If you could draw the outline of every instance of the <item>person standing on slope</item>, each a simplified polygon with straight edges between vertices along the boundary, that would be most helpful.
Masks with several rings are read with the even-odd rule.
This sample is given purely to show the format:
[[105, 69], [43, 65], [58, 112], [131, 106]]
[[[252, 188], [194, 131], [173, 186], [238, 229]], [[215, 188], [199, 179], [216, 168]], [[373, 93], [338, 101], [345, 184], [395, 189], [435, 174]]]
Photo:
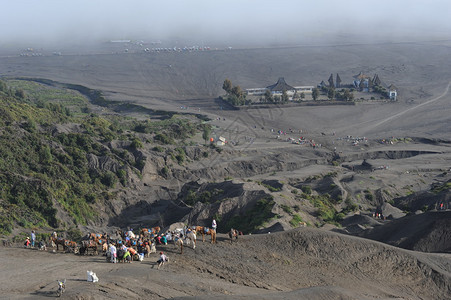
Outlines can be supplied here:
[[32, 230], [31, 235], [31, 247], [33, 247], [34, 249], [36, 240], [36, 235], [34, 230]]
[[111, 262], [113, 263], [117, 263], [117, 250], [114, 244], [115, 243], [111, 243], [110, 245], [110, 249], [109, 249], [111, 256]]
[[217, 220], [213, 219], [212, 224], [212, 228], [216, 233], [217, 226], [216, 221]]

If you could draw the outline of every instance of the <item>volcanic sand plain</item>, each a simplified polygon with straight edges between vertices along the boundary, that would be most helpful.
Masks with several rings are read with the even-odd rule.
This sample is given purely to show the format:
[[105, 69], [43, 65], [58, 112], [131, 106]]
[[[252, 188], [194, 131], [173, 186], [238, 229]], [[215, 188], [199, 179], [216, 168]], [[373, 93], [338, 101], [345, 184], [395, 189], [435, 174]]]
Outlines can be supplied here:
[[[60, 56], [25, 57], [0, 57], [0, 76], [44, 78], [61, 82], [79, 84], [101, 90], [108, 99], [131, 102], [155, 109], [207, 114], [219, 133], [231, 140], [230, 151], [257, 157], [281, 156], [280, 161], [312, 155], [318, 160], [336, 151], [349, 162], [359, 163], [369, 153], [393, 151], [425, 154], [394, 158], [374, 155], [373, 165], [391, 165], [388, 170], [375, 172], [375, 186], [393, 181], [397, 186], [415, 185], [419, 190], [438, 180], [439, 176], [450, 169], [449, 129], [451, 122], [450, 66], [451, 42], [422, 42], [291, 47], [179, 53], [64, 54]], [[9, 298], [52, 298], [57, 279], [68, 278], [67, 297], [78, 299], [198, 297], [222, 299], [228, 297], [243, 299], [293, 299], [303, 297], [310, 299], [446, 299], [451, 293], [450, 254], [432, 254], [410, 251], [367, 240], [318, 229], [301, 228], [284, 232], [241, 237], [238, 243], [232, 245], [221, 235], [218, 244], [200, 243], [195, 251], [188, 248], [182, 256], [170, 247], [166, 248], [171, 260], [162, 270], [152, 269], [152, 263], [157, 257], [130, 264], [107, 264], [102, 256], [80, 256], [15, 248], [1, 248], [2, 272], [0, 279], [2, 295]], [[276, 106], [269, 108], [231, 110], [215, 98], [221, 94], [222, 81], [227, 78], [244, 88], [268, 86], [283, 76], [290, 85], [314, 85], [338, 72], [345, 83], [361, 71], [369, 75], [378, 74], [384, 83], [397, 85], [400, 98], [396, 103], [363, 101], [351, 106]], [[287, 131], [294, 129], [293, 139], [301, 134], [322, 144], [322, 149], [306, 149], [276, 139], [271, 129]], [[333, 170], [333, 166], [308, 164], [307, 167], [281, 169], [275, 179], [304, 178], [311, 174]], [[389, 137], [413, 138], [413, 142], [388, 145], [376, 142]], [[353, 146], [345, 139], [349, 136], [368, 138], [368, 145]], [[85, 282], [86, 270], [92, 270], [100, 276], [100, 283], [93, 284]], [[231, 155], [218, 164], [221, 169], [238, 157]], [[350, 190], [358, 190], [357, 179], [347, 185]], [[268, 174], [262, 172], [254, 177], [266, 178]]]

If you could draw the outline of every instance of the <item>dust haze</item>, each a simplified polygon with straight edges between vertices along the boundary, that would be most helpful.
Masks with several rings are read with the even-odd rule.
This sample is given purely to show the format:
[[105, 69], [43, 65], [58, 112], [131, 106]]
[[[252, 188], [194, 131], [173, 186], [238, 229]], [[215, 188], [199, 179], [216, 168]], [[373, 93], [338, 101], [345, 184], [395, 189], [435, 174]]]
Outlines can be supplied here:
[[280, 45], [310, 43], [339, 43], [356, 42], [362, 40], [369, 42], [422, 39], [441, 39], [450, 35], [451, 23], [447, 14], [451, 8], [451, 2], [443, 0], [429, 1], [396, 1], [382, 0], [370, 4], [358, 0], [336, 1], [319, 0], [314, 2], [289, 0], [275, 1], [136, 1], [61, 1], [44, 0], [40, 1], [9, 1], [3, 4], [0, 37], [3, 45], [35, 43], [44, 45], [52, 43], [83, 44], [114, 39], [126, 39], [188, 41], [204, 44], [255, 45]]

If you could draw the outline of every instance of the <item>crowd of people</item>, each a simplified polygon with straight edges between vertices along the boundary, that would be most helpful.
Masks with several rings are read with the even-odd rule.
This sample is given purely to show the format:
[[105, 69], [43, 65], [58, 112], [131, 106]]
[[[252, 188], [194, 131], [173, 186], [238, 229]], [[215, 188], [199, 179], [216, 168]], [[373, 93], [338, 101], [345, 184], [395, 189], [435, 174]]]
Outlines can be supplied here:
[[[108, 262], [115, 263], [121, 262], [132, 263], [132, 261], [141, 261], [146, 257], [150, 257], [150, 253], [157, 253], [157, 246], [162, 246], [174, 241], [174, 246], [177, 239], [183, 239], [191, 232], [195, 232], [195, 228], [186, 227], [160, 233], [160, 227], [156, 227], [149, 229], [142, 229], [136, 232], [131, 228], [125, 231], [118, 230], [115, 234], [96, 234], [92, 233], [87, 235], [82, 241], [80, 250], [74, 253], [87, 254], [84, 248], [91, 247], [95, 248], [95, 253], [100, 247]], [[36, 232], [33, 230], [30, 235], [32, 237], [27, 237], [24, 243], [25, 248], [35, 248], [36, 244]], [[54, 248], [56, 245], [55, 241], [64, 240], [63, 245], [70, 245], [70, 243], [76, 243], [58, 237], [56, 232], [53, 232], [49, 238], [49, 242]], [[159, 269], [164, 263], [169, 261], [169, 258], [165, 255], [163, 251], [160, 251], [160, 256], [156, 264]], [[47, 243], [43, 240], [39, 242], [38, 250], [47, 250]], [[216, 231], [217, 227], [216, 220], [213, 219], [210, 230]]]

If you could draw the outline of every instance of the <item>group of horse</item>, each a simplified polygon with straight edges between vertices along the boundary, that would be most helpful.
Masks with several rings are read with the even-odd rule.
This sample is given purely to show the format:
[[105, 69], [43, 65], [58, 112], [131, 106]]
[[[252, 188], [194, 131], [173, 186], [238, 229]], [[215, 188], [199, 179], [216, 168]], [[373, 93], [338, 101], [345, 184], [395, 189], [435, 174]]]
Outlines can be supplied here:
[[80, 249], [80, 248], [77, 243], [77, 242], [70, 240], [62, 238], [56, 238], [58, 237], [52, 235], [49, 239], [50, 245], [54, 248], [56, 247], [58, 252], [60, 244], [62, 246], [64, 251], [67, 252], [75, 253], [75, 254], [79, 253]]
[[[205, 236], [210, 234], [211, 238], [211, 243], [214, 244], [216, 243], [216, 230], [207, 227], [201, 226], [196, 226], [188, 228], [186, 234], [185, 241], [193, 244], [193, 250], [196, 246], [196, 236], [200, 234], [202, 237], [202, 241], [205, 242]], [[229, 238], [231, 243], [232, 243], [234, 239], [237, 240], [239, 235], [242, 233], [232, 227], [228, 234]], [[175, 244], [180, 247], [181, 253], [183, 253], [183, 239], [176, 236], [174, 239]]]
[[[144, 251], [148, 254], [155, 251], [155, 242], [159, 238], [161, 229], [159, 226], [150, 228], [141, 228], [137, 237], [132, 230], [125, 231], [119, 230], [115, 231], [117, 239], [113, 239], [109, 236], [105, 234], [91, 233], [87, 234], [81, 242], [80, 246], [74, 241], [57, 237], [53, 235], [49, 238], [52, 246], [58, 248], [55, 250], [59, 251], [59, 246], [62, 246], [64, 251], [84, 255], [88, 255], [90, 251], [95, 255], [97, 255], [100, 247], [103, 253], [107, 253], [108, 249], [108, 244], [113, 242], [117, 245], [125, 244], [128, 247], [136, 247], [144, 241], [147, 241]], [[183, 249], [184, 245], [189, 246], [194, 250], [196, 247], [197, 236], [202, 235], [202, 241], [205, 242], [205, 237], [210, 235], [212, 244], [216, 244], [216, 230], [202, 226], [194, 226], [183, 229], [181, 229], [171, 232], [170, 235], [176, 248], [180, 248], [180, 253], [183, 253]], [[238, 239], [239, 231], [232, 228], [228, 234], [231, 242]], [[166, 234], [161, 234], [161, 236], [166, 236]]]
[[90, 250], [97, 254], [99, 246], [105, 247], [104, 245], [107, 238], [105, 234], [100, 234], [90, 233], [81, 241], [81, 245], [74, 241], [55, 236], [57, 234], [52, 234], [49, 239], [49, 243], [51, 247], [56, 248], [56, 251], [60, 251], [59, 250], [60, 245], [63, 249], [63, 251], [78, 254], [78, 253], [83, 254], [88, 254], [89, 250]]

